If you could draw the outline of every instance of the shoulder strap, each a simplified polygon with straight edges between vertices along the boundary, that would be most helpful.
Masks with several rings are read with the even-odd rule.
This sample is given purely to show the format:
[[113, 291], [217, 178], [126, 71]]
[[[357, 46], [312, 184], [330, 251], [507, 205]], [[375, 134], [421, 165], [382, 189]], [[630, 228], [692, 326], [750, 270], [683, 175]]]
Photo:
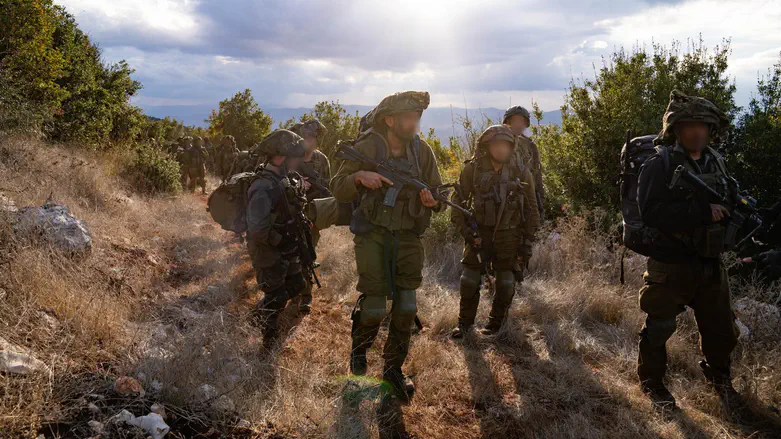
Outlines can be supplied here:
[[717, 165], [725, 177], [729, 176], [723, 156], [719, 153], [712, 147], [708, 146], [707, 149], [714, 157], [716, 160]]
[[420, 169], [420, 152], [421, 148], [420, 145], [421, 141], [420, 136], [416, 134], [412, 141], [412, 147], [414, 163], [414, 168], [419, 177], [421, 172]]
[[[670, 167], [670, 162], [669, 151], [667, 147], [659, 145], [654, 147], [654, 148], [662, 159], [664, 167], [665, 175], [669, 171]], [[628, 155], [628, 150], [627, 153]]]

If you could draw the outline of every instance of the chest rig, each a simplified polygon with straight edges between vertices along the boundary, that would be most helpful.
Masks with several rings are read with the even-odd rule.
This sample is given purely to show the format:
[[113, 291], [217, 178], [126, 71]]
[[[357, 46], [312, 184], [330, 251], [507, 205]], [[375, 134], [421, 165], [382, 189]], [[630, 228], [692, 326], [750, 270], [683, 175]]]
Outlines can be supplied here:
[[285, 177], [281, 177], [275, 173], [262, 167], [259, 172], [259, 178], [267, 179], [273, 183], [268, 190], [268, 194], [272, 204], [271, 211], [271, 216], [273, 227], [279, 231], [283, 236], [287, 237], [288, 232], [295, 227], [294, 215], [302, 211], [305, 205], [306, 201], [302, 179], [298, 173], [292, 173]]
[[500, 171], [496, 171], [488, 157], [483, 156], [474, 160], [473, 187], [473, 203], [476, 220], [480, 227], [493, 228], [494, 232], [517, 227], [521, 222], [526, 220], [523, 213], [524, 207], [523, 184], [520, 179], [521, 173], [526, 168], [523, 164], [513, 161], [504, 165]]
[[[418, 191], [411, 187], [405, 186], [400, 190], [392, 186], [383, 185], [382, 188], [366, 192], [361, 201], [361, 208], [365, 216], [372, 224], [380, 226], [392, 231], [405, 230], [425, 230], [428, 224], [422, 224], [431, 213], [420, 204]], [[397, 157], [390, 156], [388, 147], [385, 140], [378, 133], [370, 134], [375, 146], [375, 160], [384, 161], [396, 168], [407, 172], [415, 178], [421, 178], [421, 173], [419, 161], [420, 149], [420, 140], [417, 136], [405, 146], [405, 154]]]
[[[683, 166], [692, 174], [696, 176], [722, 197], [729, 201], [730, 205], [724, 206], [733, 211], [737, 197], [737, 187], [733, 182], [727, 171], [723, 157], [711, 147], [707, 147], [702, 154], [703, 159], [699, 162], [691, 159], [680, 145], [676, 145], [667, 151], [669, 155], [668, 181], [671, 181], [670, 188], [673, 199], [691, 199], [697, 195], [698, 188], [684, 179], [677, 179], [673, 181], [671, 172], [679, 166]], [[729, 218], [722, 222], [696, 228], [688, 232], [679, 234], [676, 236], [689, 246], [696, 249], [699, 256], [706, 258], [717, 258], [724, 251], [734, 246], [734, 233], [727, 233], [730, 226]], [[720, 203], [720, 200], [709, 199], [709, 203]]]

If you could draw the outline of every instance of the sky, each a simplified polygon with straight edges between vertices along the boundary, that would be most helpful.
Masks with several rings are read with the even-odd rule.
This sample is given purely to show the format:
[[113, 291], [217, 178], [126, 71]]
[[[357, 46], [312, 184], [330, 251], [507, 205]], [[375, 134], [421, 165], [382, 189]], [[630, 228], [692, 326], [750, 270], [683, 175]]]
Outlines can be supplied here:
[[144, 108], [152, 106], [212, 104], [248, 87], [262, 107], [310, 107], [320, 100], [338, 100], [345, 104], [374, 105], [384, 96], [400, 90], [426, 90], [432, 94], [431, 105], [478, 108], [528, 105], [534, 98], [545, 111], [559, 108], [570, 79], [594, 78], [594, 72], [616, 48], [650, 47], [654, 43], [682, 42], [682, 50], [701, 37], [709, 48], [731, 38], [730, 74], [736, 82], [738, 103], [745, 106], [755, 88], [758, 76], [778, 61], [781, 50], [781, 0], [624, 0], [618, 1], [550, 0], [545, 2], [517, 0], [333, 0], [321, 2], [294, 0], [54, 0], [75, 16], [80, 26], [102, 48], [106, 61], [127, 60], [145, 87], [133, 101]]

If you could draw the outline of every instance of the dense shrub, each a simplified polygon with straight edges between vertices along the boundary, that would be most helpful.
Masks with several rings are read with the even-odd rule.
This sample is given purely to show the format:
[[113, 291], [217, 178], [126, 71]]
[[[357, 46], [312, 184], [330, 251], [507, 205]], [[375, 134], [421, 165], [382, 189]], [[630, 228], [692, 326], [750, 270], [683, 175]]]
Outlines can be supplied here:
[[272, 122], [272, 118], [262, 111], [253, 97], [250, 88], [238, 93], [232, 97], [219, 102], [219, 110], [213, 110], [207, 121], [209, 125], [209, 132], [218, 135], [232, 135], [240, 149], [248, 149], [269, 133]]
[[136, 148], [134, 157], [124, 172], [125, 176], [137, 191], [148, 194], [171, 193], [176, 193], [181, 190], [180, 169], [178, 162], [162, 150], [154, 148], [146, 144], [140, 144]]

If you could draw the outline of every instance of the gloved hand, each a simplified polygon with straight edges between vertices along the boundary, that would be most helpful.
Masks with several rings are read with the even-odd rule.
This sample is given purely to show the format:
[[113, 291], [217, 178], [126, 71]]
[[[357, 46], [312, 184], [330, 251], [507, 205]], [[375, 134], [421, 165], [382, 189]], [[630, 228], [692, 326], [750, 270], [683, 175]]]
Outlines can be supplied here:
[[529, 244], [523, 244], [518, 247], [517, 254], [517, 260], [518, 264], [522, 267], [526, 267], [532, 255], [532, 246]]
[[284, 234], [282, 239], [277, 247], [281, 254], [285, 256], [290, 256], [296, 254], [298, 251], [298, 243], [296, 237], [289, 234]]
[[467, 244], [473, 247], [478, 248], [482, 245], [482, 240], [479, 235], [477, 231], [470, 227], [466, 227], [462, 234]]

